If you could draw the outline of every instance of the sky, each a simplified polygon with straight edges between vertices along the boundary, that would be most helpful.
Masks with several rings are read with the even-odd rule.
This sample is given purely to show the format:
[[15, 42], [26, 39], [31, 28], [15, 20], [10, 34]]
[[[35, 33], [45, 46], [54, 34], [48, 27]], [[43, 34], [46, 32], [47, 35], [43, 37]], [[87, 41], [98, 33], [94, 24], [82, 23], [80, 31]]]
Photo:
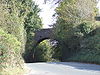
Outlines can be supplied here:
[[97, 8], [99, 9], [99, 14], [100, 12], [100, 0], [98, 0]]
[[[52, 16], [55, 12], [56, 11], [54, 11], [57, 6], [58, 5], [54, 6], [49, 3], [51, 2], [47, 2], [45, 5], [44, 0], [32, 0], [35, 1], [37, 5], [39, 5], [40, 10], [41, 8], [40, 16], [42, 19], [42, 21], [43, 25], [44, 23], [43, 28], [50, 28], [49, 24], [50, 25], [51, 25], [56, 22], [56, 18], [55, 21]], [[97, 1], [99, 1], [97, 5], [97, 8], [99, 8], [99, 13], [100, 11], [100, 0]]]
[[42, 19], [44, 26], [43, 24], [43, 28], [50, 28], [49, 25], [52, 25], [54, 22], [55, 24], [55, 22], [52, 16], [55, 12], [54, 10], [56, 7], [57, 6], [51, 7], [53, 6], [49, 3], [51, 2], [49, 2], [45, 4], [44, 1], [45, 0], [32, 0], [36, 2], [37, 5], [38, 3], [40, 10], [41, 8], [40, 16]]

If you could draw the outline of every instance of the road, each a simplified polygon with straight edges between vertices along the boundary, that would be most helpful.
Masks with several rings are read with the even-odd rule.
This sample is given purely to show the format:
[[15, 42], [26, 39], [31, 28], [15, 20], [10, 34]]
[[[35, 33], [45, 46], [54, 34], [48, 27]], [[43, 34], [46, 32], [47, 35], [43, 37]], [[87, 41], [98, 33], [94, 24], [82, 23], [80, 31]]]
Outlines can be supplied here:
[[24, 75], [100, 75], [100, 65], [90, 64], [79, 63], [71, 62], [53, 62], [49, 63], [28, 63], [24, 65], [26, 66], [31, 70], [26, 74]]

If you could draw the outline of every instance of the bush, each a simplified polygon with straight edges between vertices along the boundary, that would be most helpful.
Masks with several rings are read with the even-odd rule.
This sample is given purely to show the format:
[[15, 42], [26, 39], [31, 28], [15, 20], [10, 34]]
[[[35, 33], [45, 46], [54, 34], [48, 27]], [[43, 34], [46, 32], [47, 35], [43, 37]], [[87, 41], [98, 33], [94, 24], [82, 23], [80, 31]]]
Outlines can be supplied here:
[[[23, 14], [19, 12], [23, 10], [26, 9], [22, 7], [26, 5], [21, 4], [21, 1], [17, 0], [0, 0], [0, 6], [1, 4], [0, 9], [1, 9], [0, 12], [0, 28], [1, 28], [8, 33], [14, 35], [16, 38], [17, 36], [18, 41], [22, 42], [21, 43], [21, 51], [24, 52], [25, 44], [26, 40], [25, 42], [25, 37], [24, 22], [25, 14], [21, 15]], [[24, 12], [22, 13], [27, 13], [25, 12]], [[22, 16], [19, 16], [20, 15]]]
[[52, 46], [53, 45], [51, 45], [49, 40], [46, 40], [44, 41], [39, 44], [35, 50], [34, 57], [34, 61], [39, 62], [45, 62], [58, 61], [58, 60], [53, 58], [54, 52]]
[[69, 58], [70, 58], [75, 55], [80, 51], [80, 45], [82, 39], [83, 41], [83, 38], [89, 37], [87, 36], [95, 27], [95, 23], [94, 25], [95, 21], [94, 18], [97, 14], [96, 8], [96, 4], [95, 0], [63, 0], [56, 9], [57, 16], [57, 20], [55, 26], [54, 25], [55, 29], [54, 28], [55, 40], [56, 38], [59, 42], [59, 43], [58, 47], [59, 45], [61, 50], [62, 56], [62, 61], [64, 61]]
[[91, 36], [87, 37], [82, 40], [80, 44], [81, 44], [79, 52], [75, 55], [68, 59], [68, 60], [75, 61], [83, 62], [94, 63], [100, 64], [100, 28], [98, 28], [94, 30], [95, 32], [95, 34]]
[[[4, 58], [5, 64], [12, 67], [12, 66], [16, 65], [16, 67], [22, 64], [23, 62], [21, 56], [24, 52], [25, 51], [25, 47], [26, 39], [28, 35], [26, 35], [26, 30], [27, 32], [27, 33], [31, 31], [35, 31], [34, 30], [39, 28], [41, 27], [40, 22], [41, 24], [41, 19], [40, 19], [38, 14], [36, 13], [40, 11], [38, 10], [40, 9], [36, 10], [37, 9], [37, 5], [35, 5], [35, 3], [31, 0], [0, 0], [0, 28], [1, 28], [5, 31], [2, 31], [2, 33], [4, 32], [5, 34], [6, 35], [2, 35], [2, 34], [0, 35], [5, 37], [0, 38], [0, 43], [1, 41], [0, 47], [1, 49], [0, 50], [5, 51], [5, 53], [7, 52], [8, 53], [6, 58], [5, 56]], [[11, 65], [7, 62], [13, 63], [12, 65]], [[11, 62], [10, 61], [9, 59], [11, 58]], [[22, 63], [18, 63], [21, 62], [22, 62]], [[4, 63], [3, 61], [2, 63]], [[20, 68], [19, 66], [18, 68]], [[30, 33], [29, 34], [30, 36]], [[8, 60], [5, 60], [6, 59]], [[5, 68], [6, 70], [6, 67]]]
[[[10, 71], [12, 68], [19, 67], [17, 68], [22, 68], [23, 61], [21, 55], [21, 42], [18, 41], [16, 37], [12, 35], [7, 33], [8, 32], [4, 32], [1, 28], [0, 31], [0, 73], [5, 70], [5, 69]], [[10, 70], [9, 69], [10, 67]]]

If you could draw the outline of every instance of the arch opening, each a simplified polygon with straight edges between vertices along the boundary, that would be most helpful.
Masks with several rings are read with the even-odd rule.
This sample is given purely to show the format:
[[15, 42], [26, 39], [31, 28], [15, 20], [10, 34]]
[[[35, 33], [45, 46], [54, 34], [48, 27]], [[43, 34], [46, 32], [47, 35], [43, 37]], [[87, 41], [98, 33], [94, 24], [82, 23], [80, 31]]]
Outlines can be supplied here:
[[[49, 39], [50, 45], [49, 45], [51, 47], [55, 45], [59, 42], [56, 40], [56, 41], [54, 41], [55, 39], [53, 39], [53, 33], [51, 28], [50, 29], [41, 29], [35, 32], [35, 35], [33, 36], [33, 40], [34, 42], [33, 42], [33, 47], [32, 50], [30, 50], [30, 52], [28, 53], [28, 56], [26, 56], [26, 59], [27, 61], [26, 62], [31, 63], [31, 62], [34, 62], [35, 55], [36, 51], [39, 51], [39, 49], [38, 50], [36, 50], [37, 46], [40, 46], [41, 48], [43, 48], [43, 51], [46, 46], [45, 46], [46, 44], [43, 44], [43, 46], [42, 47], [40, 45], [44, 41]], [[48, 51], [50, 49], [47, 44]], [[37, 56], [39, 56], [38, 54]], [[42, 54], [39, 54], [42, 55]], [[47, 43], [48, 44], [48, 43]], [[46, 50], [45, 50], [46, 51]], [[51, 54], [52, 54], [52, 53]]]
[[52, 39], [44, 38], [46, 39], [42, 39], [38, 44], [34, 50], [35, 50], [35, 53], [33, 54], [34, 56], [33, 60], [35, 61], [33, 62], [46, 62], [56, 60], [54, 59], [55, 55], [54, 53], [55, 51], [53, 47], [56, 45], [57, 45], [58, 41]]

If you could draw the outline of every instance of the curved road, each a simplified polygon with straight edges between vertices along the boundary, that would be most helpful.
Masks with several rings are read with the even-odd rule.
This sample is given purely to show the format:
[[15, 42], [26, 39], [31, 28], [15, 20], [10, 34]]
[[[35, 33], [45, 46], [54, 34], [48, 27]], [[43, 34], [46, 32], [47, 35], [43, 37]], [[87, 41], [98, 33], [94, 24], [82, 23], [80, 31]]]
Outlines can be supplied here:
[[50, 63], [28, 63], [24, 65], [30, 69], [29, 73], [25, 74], [26, 75], [100, 75], [100, 65], [90, 64], [79, 63], [69, 62], [54, 62]]

